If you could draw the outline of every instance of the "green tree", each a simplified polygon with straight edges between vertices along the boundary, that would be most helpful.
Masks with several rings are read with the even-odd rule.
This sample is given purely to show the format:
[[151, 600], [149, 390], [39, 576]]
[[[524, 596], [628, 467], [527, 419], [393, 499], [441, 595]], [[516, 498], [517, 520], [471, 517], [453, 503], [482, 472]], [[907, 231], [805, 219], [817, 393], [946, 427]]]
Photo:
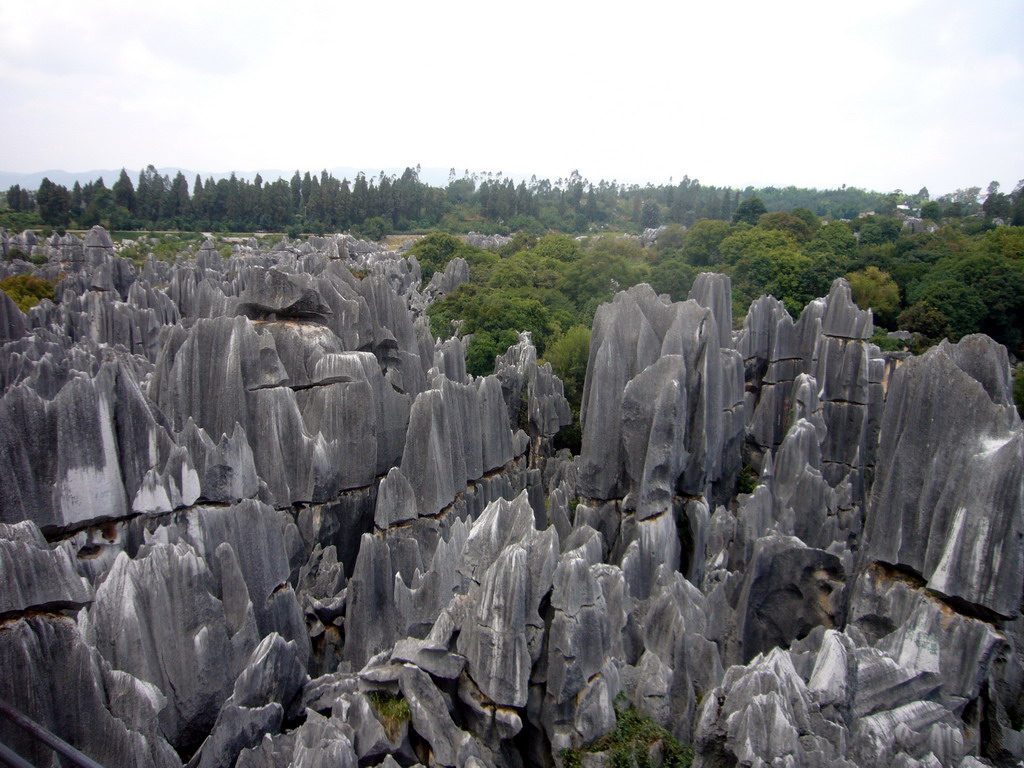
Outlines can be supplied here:
[[122, 168], [119, 176], [112, 188], [113, 200], [116, 205], [125, 209], [131, 213], [135, 212], [136, 203], [135, 188], [126, 172], [124, 168]]
[[516, 343], [518, 336], [513, 330], [507, 329], [495, 333], [485, 330], [479, 330], [473, 333], [466, 351], [466, 368], [470, 374], [480, 377], [489, 375], [494, 372], [495, 357], [505, 353], [509, 347]]
[[16, 184], [9, 188], [6, 194], [6, 198], [8, 206], [13, 212], [20, 212], [24, 210], [28, 210], [28, 206], [23, 206], [22, 188]]
[[763, 214], [757, 222], [762, 228], [787, 232], [799, 243], [806, 243], [812, 238], [812, 229], [804, 219], [787, 212], [778, 211]]
[[719, 247], [723, 262], [727, 264], [735, 264], [745, 256], [752, 256], [761, 253], [770, 254], [777, 251], [787, 251], [794, 252], [798, 251], [797, 243], [790, 233], [777, 230], [770, 230], [758, 227], [742, 229], [737, 229], [731, 232], [721, 243]]
[[764, 202], [758, 197], [753, 197], [742, 201], [734, 213], [732, 219], [733, 223], [744, 222], [753, 225], [757, 224], [759, 217], [767, 212]]
[[52, 226], [66, 226], [70, 220], [71, 212], [71, 197], [69, 192], [64, 186], [53, 183], [48, 178], [44, 177], [36, 194], [36, 200], [41, 218], [45, 224]]
[[880, 270], [875, 266], [868, 266], [866, 269], [849, 274], [847, 278], [850, 284], [854, 300], [861, 309], [871, 309], [881, 325], [889, 327], [895, 319], [899, 309], [900, 297], [899, 287], [889, 274]]
[[576, 261], [583, 255], [579, 244], [573, 237], [563, 234], [548, 234], [538, 239], [533, 249], [534, 254], [539, 257], [552, 258], [565, 263]]
[[748, 226], [732, 232], [720, 245], [724, 265], [728, 265], [733, 278], [734, 315], [743, 316], [750, 302], [762, 294], [772, 295], [781, 300], [792, 314], [797, 314], [809, 300], [816, 298], [809, 289], [813, 284], [813, 259], [801, 253], [794, 238], [787, 232]]
[[668, 294], [675, 301], [681, 301], [687, 298], [694, 281], [701, 270], [688, 264], [684, 259], [678, 256], [661, 259], [651, 267], [648, 281], [654, 290], [659, 294]]
[[845, 258], [851, 258], [857, 250], [857, 240], [852, 230], [844, 222], [830, 222], [818, 230], [808, 244], [807, 251], [813, 254], [830, 254]]
[[980, 249], [984, 252], [1019, 261], [1024, 265], [1024, 227], [1009, 226], [995, 228], [985, 233], [980, 244]]
[[942, 210], [940, 204], [935, 201], [928, 201], [922, 205], [921, 210], [922, 218], [937, 222], [941, 221], [942, 215]]
[[1011, 213], [1011, 199], [1006, 195], [999, 192], [1000, 185], [998, 181], [992, 181], [987, 188], [987, 194], [982, 205], [982, 210], [986, 218], [990, 219], [995, 218], [1009, 218]]
[[626, 240], [615, 238], [595, 238], [589, 243], [582, 257], [568, 266], [560, 288], [578, 310], [581, 319], [589, 323], [597, 307], [619, 290], [623, 290], [646, 279], [646, 252], [635, 240]]
[[580, 409], [588, 362], [591, 331], [585, 325], [575, 325], [553, 340], [547, 347], [544, 357], [551, 365], [553, 371], [563, 383], [564, 392], [573, 414], [573, 424], [562, 429], [556, 439], [556, 448], [566, 447], [575, 452], [579, 452], [581, 441]]
[[948, 319], [944, 313], [927, 301], [919, 301], [899, 314], [897, 322], [899, 328], [919, 335], [921, 339], [915, 346], [917, 351], [921, 350], [938, 342], [952, 333]]
[[497, 254], [502, 257], [509, 257], [520, 252], [532, 250], [538, 244], [538, 238], [534, 233], [521, 231], [515, 234], [509, 242], [497, 249]]
[[1024, 226], [1024, 178], [1017, 184], [1011, 196], [1010, 224], [1015, 227]]
[[880, 216], [869, 216], [858, 221], [860, 237], [860, 245], [879, 245], [891, 242], [895, 242], [902, 232], [902, 224], [895, 218]]
[[682, 249], [682, 256], [689, 264], [700, 267], [716, 265], [721, 259], [720, 246], [724, 239], [729, 235], [731, 230], [727, 222], [704, 219], [696, 221], [687, 231]]
[[805, 207], [799, 206], [792, 209], [791, 214], [803, 220], [810, 230], [812, 236], [818, 231], [821, 226], [821, 222], [818, 216], [814, 214], [811, 210]]
[[361, 226], [360, 229], [361, 234], [368, 239], [376, 241], [382, 240], [385, 236], [391, 232], [391, 226], [389, 221], [385, 217], [379, 216], [368, 218]]
[[654, 246], [653, 250], [659, 260], [669, 256], [682, 256], [682, 252], [686, 237], [686, 230], [681, 226], [672, 222], [666, 226], [660, 233]]
[[549, 344], [545, 352], [544, 359], [551, 363], [553, 371], [563, 382], [567, 393], [577, 394], [581, 397], [586, 374], [589, 352], [591, 331], [588, 327], [581, 325], [574, 325], [556, 338]]
[[923, 283], [914, 294], [915, 303], [923, 302], [939, 309], [949, 319], [950, 337], [956, 340], [967, 334], [978, 332], [986, 313], [986, 307], [974, 287], [964, 284], [952, 277], [933, 276]]
[[642, 205], [640, 216], [640, 229], [654, 228], [659, 227], [661, 220], [660, 209], [655, 201], [651, 200], [645, 200]]

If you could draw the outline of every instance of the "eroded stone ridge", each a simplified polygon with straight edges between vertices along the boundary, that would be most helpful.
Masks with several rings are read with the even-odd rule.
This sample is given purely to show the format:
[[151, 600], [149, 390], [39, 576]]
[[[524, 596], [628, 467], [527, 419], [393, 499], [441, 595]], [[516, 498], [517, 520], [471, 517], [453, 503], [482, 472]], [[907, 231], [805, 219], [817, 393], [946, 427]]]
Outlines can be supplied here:
[[[728, 277], [699, 275], [688, 301], [672, 303], [639, 285], [619, 294], [596, 313], [584, 397], [583, 452], [578, 458], [552, 451], [552, 437], [572, 419], [561, 385], [524, 333], [484, 378], [466, 372], [464, 339], [433, 339], [424, 315], [429, 303], [468, 278], [469, 265], [456, 259], [423, 287], [418, 263], [341, 234], [263, 247], [252, 237], [225, 255], [209, 240], [171, 264], [151, 256], [140, 266], [120, 258], [106, 231], [95, 229], [85, 237], [0, 234], [0, 249], [18, 248], [46, 263], [0, 262], [0, 276], [27, 269], [59, 282], [56, 297], [23, 314], [3, 295], [0, 303], [0, 695], [107, 766], [557, 766], [613, 730], [627, 705], [694, 747], [696, 766], [1011, 766], [1024, 759], [1024, 639], [1019, 608], [1024, 582], [1024, 446], [1005, 349], [980, 336], [940, 345], [920, 357], [885, 356], [870, 344], [872, 317], [855, 306], [842, 279], [794, 320], [771, 297], [761, 297], [735, 332]], [[40, 765], [50, 756], [1, 721], [0, 740]], [[601, 765], [616, 759], [607, 753], [583, 758]]]

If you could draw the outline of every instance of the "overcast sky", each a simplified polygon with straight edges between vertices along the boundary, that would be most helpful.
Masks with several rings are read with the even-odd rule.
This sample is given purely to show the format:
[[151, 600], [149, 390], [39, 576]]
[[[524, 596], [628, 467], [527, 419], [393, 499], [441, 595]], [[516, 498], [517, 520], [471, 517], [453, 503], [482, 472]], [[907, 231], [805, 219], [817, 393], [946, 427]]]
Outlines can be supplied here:
[[417, 164], [557, 179], [577, 168], [586, 178], [660, 183], [686, 175], [717, 186], [858, 186], [881, 191], [929, 189], [933, 195], [998, 180], [1008, 192], [1024, 174], [1024, 7], [1022, 0], [858, 0], [854, 2], [562, 2], [330, 2], [50, 0], [43, 2], [0, 3], [0, 170], [18, 172], [179, 166], [207, 173], [272, 168], [314, 170], [342, 165], [378, 169]]

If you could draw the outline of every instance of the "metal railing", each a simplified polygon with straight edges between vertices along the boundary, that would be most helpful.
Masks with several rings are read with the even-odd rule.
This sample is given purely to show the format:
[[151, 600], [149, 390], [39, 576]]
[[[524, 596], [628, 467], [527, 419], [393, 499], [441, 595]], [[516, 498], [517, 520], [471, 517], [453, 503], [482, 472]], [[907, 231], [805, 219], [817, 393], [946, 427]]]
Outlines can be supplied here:
[[[0, 699], [0, 715], [8, 720], [53, 750], [79, 768], [104, 768], [101, 765], [4, 701]], [[0, 742], [0, 762], [13, 768], [33, 768], [32, 764]]]

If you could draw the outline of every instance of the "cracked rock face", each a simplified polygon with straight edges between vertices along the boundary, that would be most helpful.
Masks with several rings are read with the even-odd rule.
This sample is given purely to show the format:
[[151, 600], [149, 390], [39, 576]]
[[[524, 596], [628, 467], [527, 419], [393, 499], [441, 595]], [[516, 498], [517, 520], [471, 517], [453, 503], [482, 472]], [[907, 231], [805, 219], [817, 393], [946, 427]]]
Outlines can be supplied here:
[[[776, 299], [759, 298], [734, 332], [729, 278], [702, 274], [685, 302], [670, 303], [643, 285], [622, 292], [596, 312], [584, 397], [583, 452], [554, 454], [551, 438], [572, 419], [561, 385], [524, 333], [484, 378], [466, 372], [464, 339], [434, 340], [423, 315], [430, 302], [468, 278], [468, 264], [456, 259], [423, 287], [418, 263], [341, 234], [264, 248], [252, 237], [224, 256], [211, 241], [172, 264], [151, 257], [141, 268], [119, 258], [107, 233], [96, 228], [85, 237], [0, 234], [0, 244], [45, 257], [38, 274], [62, 279], [56, 297], [25, 314], [0, 297], [0, 695], [106, 766], [558, 766], [600, 743], [630, 706], [694, 748], [696, 766], [1012, 766], [1024, 759], [1024, 624], [1019, 611], [1024, 578], [1024, 450], [1005, 349], [978, 335], [916, 356], [884, 355], [871, 345], [871, 316], [854, 305], [842, 279], [794, 321]], [[0, 738], [39, 765], [51, 758], [1, 721]], [[585, 753], [583, 764], [610, 764], [615, 756]]]
[[1024, 502], [1024, 445], [1020, 420], [1008, 401], [1005, 387], [991, 393], [972, 373], [978, 373], [992, 388], [998, 377], [985, 375], [986, 357], [995, 355], [994, 343], [970, 338], [956, 346], [944, 343], [898, 368], [890, 385], [880, 439], [879, 464], [865, 535], [868, 558], [910, 569], [924, 578], [930, 589], [1008, 618], [1018, 612], [1024, 576], [1024, 554], [1019, 545], [1024, 533], [1020, 511]]

